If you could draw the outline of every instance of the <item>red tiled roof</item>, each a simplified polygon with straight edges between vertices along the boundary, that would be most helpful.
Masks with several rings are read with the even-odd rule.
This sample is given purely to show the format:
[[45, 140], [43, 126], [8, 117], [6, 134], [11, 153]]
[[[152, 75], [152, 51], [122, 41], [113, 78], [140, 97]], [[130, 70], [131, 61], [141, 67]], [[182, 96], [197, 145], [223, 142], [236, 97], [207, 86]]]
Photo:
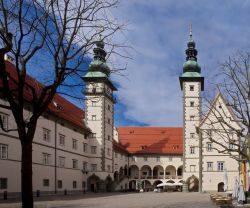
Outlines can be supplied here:
[[115, 140], [113, 140], [113, 147], [118, 149], [124, 152], [128, 153], [128, 152], [125, 146], [124, 146], [120, 143], [119, 143]]
[[[53, 101], [48, 107], [48, 111], [62, 119], [63, 119], [79, 127], [89, 131], [89, 130], [85, 125], [83, 121], [84, 117], [84, 111], [58, 94], [56, 94], [53, 99], [54, 103], [53, 105]], [[37, 94], [40, 94], [39, 93], [43, 87], [43, 85], [33, 78], [31, 76], [27, 75], [26, 77], [26, 81], [25, 81], [27, 85], [30, 85], [35, 88]], [[8, 72], [10, 77], [15, 80], [18, 80], [16, 70], [14, 65], [8, 61], [6, 61], [6, 69]], [[24, 98], [27, 102], [31, 102], [32, 100], [32, 94], [30, 89], [26, 87], [25, 86], [24, 93]], [[10, 86], [13, 90], [15, 87], [15, 82], [10, 79], [9, 87]], [[0, 81], [0, 86], [2, 86], [1, 79]], [[55, 104], [59, 105], [56, 108]]]
[[126, 149], [129, 153], [138, 154], [162, 154], [183, 155], [183, 139], [182, 128], [174, 127], [118, 127], [117, 130], [118, 130], [119, 138], [121, 143]]

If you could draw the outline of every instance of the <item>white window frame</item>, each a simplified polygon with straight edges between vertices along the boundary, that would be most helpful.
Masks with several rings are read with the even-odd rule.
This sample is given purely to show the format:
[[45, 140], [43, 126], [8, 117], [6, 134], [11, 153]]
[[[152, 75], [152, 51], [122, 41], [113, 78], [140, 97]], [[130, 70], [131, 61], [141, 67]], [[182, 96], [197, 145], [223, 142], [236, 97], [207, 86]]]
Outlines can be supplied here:
[[88, 152], [88, 144], [87, 143], [83, 143], [83, 152], [86, 153]]
[[91, 164], [91, 171], [93, 172], [97, 171], [97, 164]]
[[72, 139], [72, 149], [77, 150], [77, 139]]
[[91, 154], [96, 154], [97, 152], [97, 146], [91, 146]]
[[213, 171], [213, 162], [207, 162], [207, 171]]
[[190, 146], [190, 154], [195, 154], [195, 147], [194, 146]]
[[59, 162], [58, 160], [58, 166], [61, 167], [65, 167], [65, 157], [59, 156], [58, 158]]
[[217, 171], [224, 171], [225, 167], [225, 162], [223, 161], [218, 161], [217, 164]]
[[85, 161], [83, 161], [83, 170], [86, 171], [87, 171], [88, 163]]
[[8, 145], [4, 144], [0, 144], [0, 159], [8, 159]]
[[0, 112], [0, 115], [2, 120], [3, 126], [5, 130], [8, 130], [8, 116], [10, 115]]
[[97, 120], [96, 115], [92, 115], [92, 121], [96, 121]]
[[65, 146], [65, 135], [61, 134], [59, 134], [59, 145], [61, 146]]
[[72, 167], [73, 169], [77, 169], [78, 167], [78, 160], [74, 159], [72, 159]]
[[43, 155], [43, 164], [46, 165], [51, 165], [51, 154], [47, 153], [42, 153]]
[[51, 140], [51, 130], [47, 129], [48, 128], [43, 128], [43, 141], [50, 142]]
[[207, 151], [208, 152], [212, 152], [213, 150], [213, 146], [212, 142], [207, 142], [207, 149], [206, 147]]

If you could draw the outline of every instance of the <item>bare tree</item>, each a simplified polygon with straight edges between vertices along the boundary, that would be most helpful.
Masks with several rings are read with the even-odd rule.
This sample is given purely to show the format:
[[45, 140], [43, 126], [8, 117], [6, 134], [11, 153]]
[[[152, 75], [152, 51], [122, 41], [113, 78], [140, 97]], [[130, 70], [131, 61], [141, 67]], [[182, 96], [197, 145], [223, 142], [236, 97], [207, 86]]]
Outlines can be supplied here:
[[[1, 103], [1, 107], [11, 110], [16, 123], [17, 129], [5, 129], [2, 120], [0, 119], [1, 128], [6, 132], [10, 131], [17, 130], [21, 144], [22, 154], [21, 158], [22, 206], [26, 208], [33, 208], [32, 180], [32, 143], [36, 129], [38, 119], [46, 110], [57, 92], [60, 92], [74, 97], [72, 94], [68, 93], [67, 88], [78, 87], [81, 83], [73, 83], [68, 78], [80, 76], [84, 72], [83, 65], [86, 61], [97, 38], [101, 38], [102, 41], [108, 38], [112, 39], [113, 35], [118, 31], [122, 29], [123, 25], [118, 23], [109, 13], [110, 9], [117, 7], [118, 3], [116, 0], [50, 0], [0, 0], [0, 80], [1, 86], [0, 90], [1, 96], [7, 101], [7, 105]], [[12, 54], [15, 64], [15, 76], [11, 75], [6, 67], [6, 63], [3, 57], [8, 53]], [[27, 73], [31, 71], [31, 67], [41, 73], [38, 78], [40, 82], [34, 85], [27, 83]], [[31, 105], [31, 111], [28, 117], [24, 117], [24, 108], [27, 102]], [[115, 53], [118, 45], [109, 41], [111, 51]], [[25, 92], [30, 94], [29, 100], [25, 99]], [[34, 63], [41, 63], [38, 69]]]
[[246, 52], [238, 52], [238, 53], [228, 58], [224, 63], [220, 65], [220, 73], [216, 75], [218, 78], [217, 89], [219, 90], [221, 99], [213, 102], [207, 101], [207, 107], [208, 111], [212, 116], [205, 122], [209, 125], [208, 129], [203, 130], [204, 137], [214, 143], [218, 148], [216, 148], [218, 152], [227, 154], [239, 161], [245, 160], [250, 162], [249, 147], [250, 141], [250, 137], [249, 133], [250, 129], [250, 53]]

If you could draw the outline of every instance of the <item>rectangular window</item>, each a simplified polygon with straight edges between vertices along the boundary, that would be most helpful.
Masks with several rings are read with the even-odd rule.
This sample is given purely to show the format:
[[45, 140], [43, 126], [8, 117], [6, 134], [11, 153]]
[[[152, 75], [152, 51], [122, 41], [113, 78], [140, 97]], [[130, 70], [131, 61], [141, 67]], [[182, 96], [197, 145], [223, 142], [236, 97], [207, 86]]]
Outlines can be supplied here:
[[8, 157], [8, 145], [2, 144], [0, 144], [0, 159], [7, 159]]
[[43, 179], [43, 186], [45, 187], [49, 187], [49, 179]]
[[87, 153], [87, 149], [88, 145], [87, 143], [83, 143], [83, 152]]
[[87, 139], [88, 137], [88, 135], [86, 134], [84, 134], [84, 139]]
[[92, 120], [95, 121], [96, 119], [96, 115], [92, 115]]
[[190, 147], [190, 154], [195, 154], [195, 147]]
[[190, 107], [194, 107], [194, 102], [192, 100], [190, 103]]
[[136, 161], [136, 160], [134, 156], [132, 158], [133, 163], [134, 162]]
[[111, 120], [112, 119], [108, 118], [108, 124], [111, 124]]
[[236, 146], [235, 147], [234, 143], [230, 142], [229, 144], [229, 148], [228, 146], [229, 150], [234, 150]]
[[111, 166], [109, 165], [107, 165], [107, 171], [110, 172], [111, 172]]
[[65, 157], [59, 156], [59, 165], [58, 163], [59, 167], [65, 167]]
[[189, 87], [190, 91], [194, 91], [194, 85], [190, 85]]
[[59, 134], [59, 145], [61, 146], [65, 146], [65, 135]]
[[207, 150], [208, 152], [212, 152], [212, 143], [211, 142], [207, 142]]
[[62, 189], [62, 180], [58, 180], [57, 184], [58, 182], [58, 188], [61, 189]]
[[77, 150], [77, 140], [76, 139], [72, 139], [72, 148], [75, 150]]
[[84, 161], [83, 164], [83, 170], [86, 171], [87, 171], [87, 162]]
[[91, 154], [96, 154], [97, 147], [95, 146], [91, 146]]
[[77, 181], [73, 181], [73, 188], [76, 189], [77, 187]]
[[111, 138], [109, 134], [108, 137], [109, 142]]
[[97, 102], [96, 101], [92, 101], [92, 106], [95, 107], [97, 106]]
[[158, 162], [160, 162], [160, 157], [158, 155], [156, 158], [157, 163]]
[[107, 155], [110, 156], [110, 148], [107, 148]]
[[51, 163], [51, 154], [46, 153], [42, 153], [43, 155], [43, 164], [46, 165], [50, 165]]
[[217, 170], [220, 171], [224, 171], [224, 162], [220, 161], [218, 162], [217, 163]]
[[97, 171], [97, 164], [91, 164], [91, 171], [93, 172]]
[[195, 117], [196, 116], [192, 115], [190, 117], [190, 121], [194, 121]]
[[91, 138], [96, 138], [96, 133], [92, 133], [91, 136]]
[[195, 168], [196, 170], [196, 166], [194, 165], [190, 165], [190, 172], [196, 172]]
[[78, 161], [75, 159], [73, 159], [72, 162], [72, 168], [77, 169], [78, 167]]
[[207, 171], [213, 171], [213, 162], [207, 162]]
[[108, 110], [111, 111], [111, 108], [109, 104], [108, 106]]
[[8, 187], [8, 183], [7, 185], [8, 179], [6, 178], [0, 178], [0, 190], [3, 189], [7, 189]]
[[47, 142], [50, 142], [50, 130], [45, 128], [43, 128], [43, 140]]
[[0, 117], [2, 121], [3, 127], [5, 130], [8, 130], [8, 115], [3, 113], [0, 113]]
[[195, 135], [194, 133], [190, 133], [190, 138], [193, 139], [194, 139]]
[[144, 161], [147, 161], [149, 159], [146, 157], [144, 157]]

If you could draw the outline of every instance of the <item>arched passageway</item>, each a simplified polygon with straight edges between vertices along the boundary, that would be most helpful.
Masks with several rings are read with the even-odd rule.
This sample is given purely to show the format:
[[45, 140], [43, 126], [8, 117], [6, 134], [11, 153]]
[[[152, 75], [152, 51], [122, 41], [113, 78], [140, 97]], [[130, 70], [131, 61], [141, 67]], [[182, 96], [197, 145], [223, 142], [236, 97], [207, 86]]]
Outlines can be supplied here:
[[187, 181], [188, 191], [191, 192], [198, 192], [199, 190], [199, 181], [197, 177], [193, 176], [192, 176], [188, 178]]

